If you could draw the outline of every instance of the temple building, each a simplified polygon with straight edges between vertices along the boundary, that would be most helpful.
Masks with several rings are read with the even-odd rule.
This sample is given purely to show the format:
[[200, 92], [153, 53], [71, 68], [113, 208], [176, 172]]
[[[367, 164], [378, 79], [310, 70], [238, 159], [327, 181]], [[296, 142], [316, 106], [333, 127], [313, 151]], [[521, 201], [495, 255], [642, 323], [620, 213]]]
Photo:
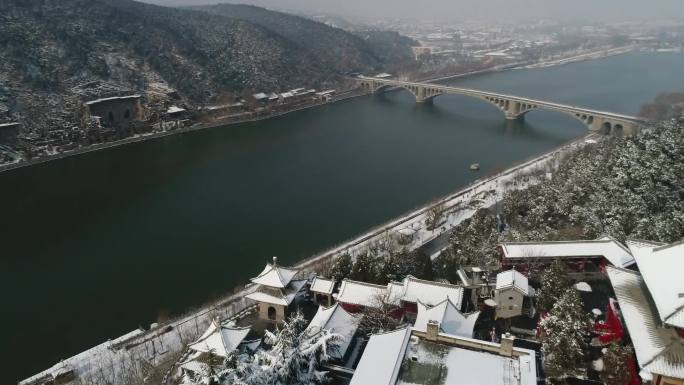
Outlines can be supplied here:
[[141, 95], [131, 95], [127, 96], [112, 97], [93, 100], [85, 103], [88, 115], [92, 117], [99, 117], [101, 124], [105, 127], [114, 129], [117, 131], [124, 131], [128, 129], [130, 125], [143, 120], [143, 109], [141, 103]]
[[684, 243], [665, 245], [640, 241], [627, 241], [628, 245], [638, 265], [639, 273], [632, 270], [608, 266], [607, 271], [617, 299], [621, 315], [630, 337], [640, 369], [639, 375], [643, 381], [661, 385], [684, 385], [684, 280], [681, 275], [684, 270]]
[[502, 336], [501, 344], [460, 337], [442, 333], [439, 322], [430, 321], [426, 332], [408, 328], [372, 335], [368, 342], [351, 380], [350, 385], [367, 385], [371, 384], [394, 385], [427, 385], [431, 384], [488, 385], [536, 385], [538, 376], [534, 351], [520, 348], [514, 346], [514, 337], [507, 335]]
[[308, 281], [304, 279], [295, 279], [299, 270], [278, 266], [277, 261], [277, 257], [273, 257], [272, 263], [266, 265], [263, 271], [256, 277], [251, 279], [252, 282], [258, 285], [254, 291], [245, 297], [257, 302], [259, 318], [276, 322], [281, 322], [285, 320], [286, 314], [286, 310], [293, 302], [296, 296]]
[[448, 299], [454, 304], [457, 309], [461, 309], [463, 296], [463, 287], [459, 285], [425, 280], [419, 279], [410, 275], [399, 282], [390, 282], [387, 287], [388, 302], [392, 303], [401, 307], [406, 314], [413, 315], [417, 314], [418, 310], [418, 302], [428, 306], [435, 306]]
[[314, 303], [328, 307], [332, 305], [333, 298], [332, 297], [335, 285], [335, 281], [334, 280], [316, 276], [313, 280], [310, 287], [309, 291], [313, 294], [313, 299]]
[[459, 309], [462, 307], [463, 287], [446, 283], [423, 280], [409, 275], [404, 280], [397, 282], [391, 282], [385, 286], [372, 284], [344, 279], [336, 298], [348, 311], [357, 312], [363, 307], [379, 307], [384, 304], [398, 307], [401, 313], [413, 318], [418, 313], [418, 301], [429, 307], [434, 306], [448, 299]]
[[349, 348], [354, 338], [362, 318], [362, 315], [355, 315], [346, 311], [342, 306], [336, 304], [328, 307], [320, 306], [306, 330], [312, 336], [323, 330], [326, 330], [332, 333], [341, 335], [341, 340], [335, 342], [334, 348], [327, 350], [330, 357], [342, 365], [349, 355]]
[[377, 308], [381, 307], [386, 299], [387, 293], [387, 286], [379, 285], [345, 279], [342, 282], [338, 293], [334, 296], [341, 305], [348, 311], [354, 313], [359, 311], [366, 307], [373, 307]]
[[254, 350], [258, 347], [260, 340], [248, 342], [244, 341], [250, 331], [250, 327], [236, 327], [233, 323], [221, 324], [217, 320], [213, 320], [205, 332], [194, 342], [188, 345], [188, 348], [191, 352], [187, 359], [180, 366], [184, 372], [201, 373], [207, 373], [206, 356], [213, 355], [224, 358], [228, 357], [232, 352], [237, 351]]
[[516, 270], [512, 269], [497, 274], [494, 299], [496, 303], [496, 318], [510, 318], [522, 315], [524, 308], [529, 308], [529, 298], [527, 302], [532, 290], [528, 283], [528, 278]]
[[426, 333], [430, 322], [439, 324], [439, 332], [451, 335], [472, 338], [475, 325], [480, 313], [479, 311], [467, 314], [461, 313], [458, 307], [450, 299], [446, 299], [435, 306], [427, 306], [418, 300], [417, 307], [418, 310], [416, 320], [414, 324], [414, 329]]
[[610, 237], [603, 237], [596, 240], [566, 241], [536, 242], [508, 242], [500, 244], [497, 248], [499, 252], [501, 265], [505, 268], [514, 266], [517, 270], [527, 274], [527, 270], [530, 266], [550, 264], [554, 259], [559, 259], [565, 262], [571, 273], [594, 273], [599, 274], [609, 264], [618, 267], [627, 268], [634, 264], [634, 259], [629, 249]]

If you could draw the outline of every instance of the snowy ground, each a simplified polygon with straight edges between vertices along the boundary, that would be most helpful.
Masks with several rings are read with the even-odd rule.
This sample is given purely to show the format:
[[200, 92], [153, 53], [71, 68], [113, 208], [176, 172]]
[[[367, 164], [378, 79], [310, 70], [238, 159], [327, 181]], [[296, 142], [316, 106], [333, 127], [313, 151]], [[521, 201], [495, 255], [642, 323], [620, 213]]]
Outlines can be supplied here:
[[[248, 285], [246, 289], [170, 323], [153, 327], [149, 330], [136, 330], [114, 340], [110, 340], [63, 361], [44, 371], [22, 381], [20, 385], [38, 384], [61, 373], [73, 371], [84, 384], [99, 384], [122, 385], [144, 372], [143, 368], [156, 365], [180, 354], [185, 345], [200, 336], [214, 318], [224, 319], [237, 318], [253, 310], [254, 303], [244, 297], [255, 289], [255, 285]], [[545, 176], [547, 171], [555, 168], [562, 154], [590, 142], [583, 138], [551, 152], [528, 161], [487, 179], [477, 181], [461, 190], [434, 203], [407, 214], [339, 246], [301, 262], [296, 267], [307, 270], [324, 261], [333, 259], [345, 252], [357, 256], [378, 245], [396, 241], [400, 230], [411, 229], [414, 234], [410, 242], [406, 246], [411, 249], [416, 249], [449, 231], [476, 212], [478, 208], [494, 205], [507, 190], [524, 188], [539, 181], [534, 175]], [[428, 230], [425, 221], [430, 208], [443, 203], [447, 219], [434, 230]]]

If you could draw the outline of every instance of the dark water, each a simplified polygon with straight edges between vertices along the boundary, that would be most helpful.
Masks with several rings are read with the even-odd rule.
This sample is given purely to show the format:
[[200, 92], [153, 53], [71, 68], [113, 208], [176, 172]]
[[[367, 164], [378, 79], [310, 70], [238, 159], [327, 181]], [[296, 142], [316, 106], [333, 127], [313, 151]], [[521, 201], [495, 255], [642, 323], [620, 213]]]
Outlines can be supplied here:
[[[160, 314], [174, 314], [226, 293], [256, 274], [273, 254], [285, 262], [293, 262], [337, 243], [476, 179], [586, 133], [582, 124], [561, 114], [536, 111], [529, 114], [525, 123], [506, 122], [499, 111], [485, 103], [454, 95], [437, 98], [433, 106], [416, 106], [409, 93], [399, 92], [381, 96], [367, 97], [291, 114], [274, 120], [206, 130], [88, 154], [0, 174], [0, 290], [2, 294], [0, 352], [0, 383], [12, 383], [86, 348], [156, 320]], [[684, 54], [629, 54], [623, 56], [544, 69], [520, 70], [468, 78], [454, 84], [578, 104], [623, 113], [634, 113], [659, 92], [684, 90]], [[480, 173], [468, 172], [468, 166], [477, 161], [483, 166]]]

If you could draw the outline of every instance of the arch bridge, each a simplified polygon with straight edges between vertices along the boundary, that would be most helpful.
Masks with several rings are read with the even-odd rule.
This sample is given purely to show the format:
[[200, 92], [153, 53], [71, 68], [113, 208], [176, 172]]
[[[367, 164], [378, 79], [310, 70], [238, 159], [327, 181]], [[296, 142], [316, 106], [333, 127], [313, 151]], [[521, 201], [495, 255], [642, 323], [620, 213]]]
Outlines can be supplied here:
[[590, 131], [606, 134], [627, 135], [633, 135], [646, 120], [636, 117], [581, 107], [510, 95], [484, 91], [428, 83], [404, 81], [391, 79], [360, 76], [356, 79], [361, 89], [369, 93], [378, 93], [395, 88], [404, 88], [413, 94], [418, 103], [428, 102], [438, 96], [446, 94], [456, 94], [468, 96], [483, 100], [495, 106], [505, 114], [506, 119], [512, 120], [521, 119], [531, 110], [542, 109], [561, 112], [581, 121]]

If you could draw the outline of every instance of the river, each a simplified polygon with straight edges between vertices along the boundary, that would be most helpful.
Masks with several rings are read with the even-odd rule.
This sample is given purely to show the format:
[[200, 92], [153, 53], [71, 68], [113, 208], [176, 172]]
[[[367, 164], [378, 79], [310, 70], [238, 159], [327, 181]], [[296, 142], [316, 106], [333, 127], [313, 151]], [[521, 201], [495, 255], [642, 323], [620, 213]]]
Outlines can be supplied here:
[[[333, 245], [481, 177], [548, 150], [587, 132], [579, 122], [559, 113], [532, 111], [523, 122], [507, 122], [499, 111], [486, 103], [453, 94], [436, 98], [433, 105], [417, 106], [408, 92], [363, 97], [289, 114], [275, 119], [192, 132], [80, 155], [0, 174], [0, 289], [3, 294], [0, 383], [13, 383], [95, 344], [223, 295], [261, 270], [270, 257], [277, 254], [283, 263], [291, 263]], [[629, 53], [624, 55], [548, 68], [506, 71], [453, 80], [450, 84], [556, 101], [633, 115], [659, 92], [684, 90], [684, 54]], [[468, 171], [470, 163], [481, 163], [481, 172]]]

